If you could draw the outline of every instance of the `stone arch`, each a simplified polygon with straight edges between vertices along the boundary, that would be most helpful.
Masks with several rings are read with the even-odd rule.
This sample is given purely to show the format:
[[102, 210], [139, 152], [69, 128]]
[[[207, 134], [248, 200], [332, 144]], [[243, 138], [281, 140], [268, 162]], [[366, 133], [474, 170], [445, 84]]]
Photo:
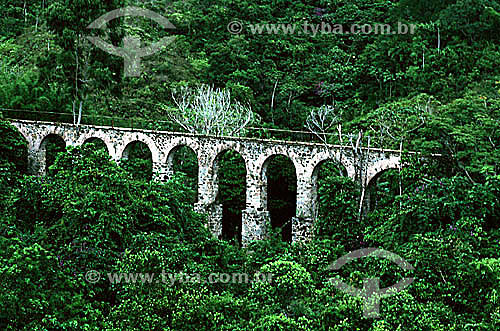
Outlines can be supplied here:
[[65, 140], [63, 136], [55, 132], [49, 131], [50, 132], [46, 132], [40, 136], [40, 139], [34, 144], [34, 148], [37, 150], [43, 150], [46, 146], [48, 140], [51, 139], [56, 139], [61, 141], [64, 142], [65, 147], [67, 146], [67, 142]]
[[346, 173], [345, 175], [353, 179], [355, 178], [355, 168], [353, 162], [351, 158], [340, 151], [326, 151], [317, 153], [312, 157], [308, 164], [307, 169], [307, 175], [312, 177], [315, 170], [325, 162], [330, 161], [334, 162], [336, 164], [341, 165], [345, 169]]
[[[279, 227], [283, 229], [282, 235], [284, 240], [288, 241], [292, 241], [292, 219], [296, 216], [297, 202], [297, 195], [298, 173], [302, 166], [296, 164], [293, 159], [289, 155], [282, 153], [276, 153], [268, 156], [264, 161], [260, 170], [260, 176], [263, 184], [261, 188], [261, 195], [264, 209], [270, 211], [271, 221], [271, 225], [274, 227]], [[291, 204], [288, 217], [287, 213], [283, 213], [278, 220], [277, 215], [273, 215], [273, 211], [269, 204], [270, 191], [275, 188], [269, 184], [269, 180], [268, 169], [270, 164], [278, 158], [286, 158], [291, 166], [293, 167], [293, 179], [295, 187], [295, 192], [290, 192], [290, 196], [294, 196], [292, 200], [291, 198], [289, 202]], [[284, 185], [279, 189], [285, 190]]]
[[121, 159], [126, 159], [128, 158], [131, 151], [131, 148], [135, 145], [139, 145], [147, 148], [151, 154], [152, 156], [152, 151], [149, 145], [146, 143], [140, 140], [134, 140], [128, 142], [122, 151], [121, 155]]
[[374, 187], [380, 177], [387, 173], [390, 170], [396, 170], [400, 168], [400, 155], [394, 155], [386, 159], [382, 159], [375, 162], [368, 168], [365, 182], [364, 183], [363, 210], [363, 214], [366, 215], [368, 212], [376, 207], [376, 202], [378, 194], [375, 187]]
[[106, 149], [109, 155], [113, 156], [113, 154], [108, 144], [106, 144], [105, 140], [99, 137], [93, 136], [88, 138], [87, 138], [83, 141], [82, 145], [90, 143], [93, 143], [97, 145], [103, 145]]
[[[189, 173], [186, 171], [184, 171], [186, 167], [181, 165], [182, 170], [187, 173], [188, 177], [186, 180], [185, 184], [192, 187], [195, 194], [193, 198], [192, 203], [196, 203], [198, 199], [198, 186], [200, 166], [199, 158], [197, 153], [190, 145], [186, 144], [178, 144], [171, 148], [167, 153], [165, 164], [165, 180], [171, 179], [177, 169], [176, 158], [179, 152], [180, 152], [184, 149], [188, 153], [194, 156], [196, 168], [193, 173]], [[189, 163], [185, 166], [189, 167]]]
[[311, 210], [313, 219], [315, 219], [317, 216], [319, 204], [318, 200], [319, 178], [320, 171], [322, 166], [328, 163], [333, 163], [335, 166], [340, 168], [341, 172], [337, 174], [340, 176], [349, 177], [349, 172], [345, 165], [336, 158], [326, 158], [316, 163], [312, 170], [311, 179], [312, 190], [311, 188]]
[[392, 170], [396, 170], [399, 168], [395, 167], [389, 167], [387, 168], [382, 170], [378, 172], [373, 176], [370, 179], [366, 186], [367, 188], [369, 187], [373, 187], [373, 185], [375, 185], [379, 178], [385, 175]]
[[398, 169], [400, 166], [400, 155], [392, 155], [388, 158], [385, 158], [377, 160], [368, 167], [366, 177], [365, 185], [368, 186], [372, 180], [377, 176], [377, 174], [389, 169]]
[[116, 148], [116, 156], [117, 160], [124, 159], [122, 158], [127, 157], [127, 148], [130, 144], [139, 142], [145, 144], [148, 148], [151, 153], [152, 160], [155, 164], [155, 162], [160, 162], [161, 156], [160, 152], [155, 142], [147, 135], [141, 132], [134, 133], [124, 134], [120, 143]]
[[171, 175], [173, 172], [175, 154], [180, 150], [183, 148], [186, 148], [190, 150], [195, 155], [197, 160], [198, 166], [199, 168], [199, 156], [197, 152], [190, 144], [185, 143], [181, 143], [172, 147], [167, 151], [166, 156], [165, 162], [167, 169], [167, 170]]
[[319, 173], [321, 167], [325, 164], [330, 162], [335, 164], [336, 166], [340, 166], [342, 171], [343, 172], [338, 174], [342, 176], [348, 177], [348, 171], [344, 164], [338, 161], [337, 159], [333, 158], [325, 158], [327, 159], [323, 159], [315, 165], [312, 171], [312, 178], [317, 177]]
[[230, 152], [237, 153], [241, 158], [244, 162], [245, 166], [245, 170], [248, 171], [247, 167], [248, 161], [247, 163], [248, 156], [245, 152], [241, 147], [243, 147], [238, 143], [223, 143], [218, 146], [214, 149], [209, 151], [204, 151], [210, 153], [208, 163], [212, 170], [212, 176], [213, 176], [212, 180], [215, 185], [215, 189], [217, 190], [218, 178], [217, 174], [219, 169], [221, 159], [226, 153]]
[[258, 169], [259, 173], [261, 179], [264, 184], [261, 189], [261, 194], [263, 201], [263, 205], [264, 209], [267, 209], [268, 205], [267, 204], [267, 178], [268, 180], [267, 174], [267, 170], [270, 163], [277, 157], [285, 157], [289, 159], [292, 163], [294, 166], [295, 177], [297, 178], [297, 166], [293, 161], [293, 160], [289, 155], [282, 153], [278, 153], [276, 154], [272, 154], [267, 156], [262, 163], [262, 164], [259, 170]]
[[12, 138], [16, 138], [26, 143], [22, 149], [20, 148], [14, 151], [11, 150], [18, 146], [10, 146], [9, 150], [13, 151], [8, 153], [12, 155], [1, 155], [7, 158], [10, 156], [14, 157], [10, 161], [14, 162], [17, 170], [24, 173], [29, 172], [30, 155], [32, 143], [24, 131], [19, 127], [15, 125], [12, 125], [11, 130], [5, 131], [4, 134], [16, 136]]
[[[153, 153], [149, 145], [143, 141], [139, 140], [132, 140], [127, 143], [124, 148], [121, 155], [120, 164], [122, 166], [129, 169], [133, 177], [148, 180], [152, 179], [153, 174], [154, 170], [154, 160]], [[139, 161], [139, 163], [135, 163], [133, 159], [141, 159], [144, 161]]]
[[[303, 167], [298, 160], [300, 158], [295, 155], [291, 154], [286, 148], [273, 148], [271, 149], [260, 152], [258, 157], [255, 163], [255, 170], [259, 175], [262, 180], [266, 179], [262, 176], [267, 172], [267, 168], [270, 162], [276, 157], [280, 156], [288, 158], [292, 163], [295, 169], [295, 175], [297, 178], [298, 170], [303, 168]], [[241, 154], [244, 155], [244, 153]]]
[[48, 133], [48, 134], [44, 136], [41, 140], [39, 145], [39, 149], [44, 149], [49, 141], [49, 140], [53, 139], [58, 141], [61, 142], [61, 146], [63, 143], [66, 148], [66, 142], [63, 137], [55, 133]]
[[84, 134], [79, 135], [77, 141], [74, 143], [77, 145], [82, 145], [91, 142], [95, 140], [100, 140], [105, 145], [108, 153], [114, 161], [119, 161], [121, 157], [121, 154], [117, 154], [117, 146], [116, 140], [113, 136], [113, 133], [107, 130], [95, 129], [90, 129]]
[[215, 195], [217, 197], [219, 180], [218, 173], [220, 167], [220, 163], [223, 156], [227, 153], [236, 153], [243, 161], [245, 165], [245, 172], [247, 172], [248, 171], [247, 166], [247, 162], [244, 154], [239, 151], [241, 150], [229, 147], [225, 147], [220, 149], [215, 153], [215, 154], [211, 163], [212, 164], [213, 174], [213, 180], [215, 192], [214, 196]]
[[173, 162], [175, 154], [178, 150], [184, 147], [189, 148], [193, 152], [197, 159], [198, 167], [200, 169], [200, 142], [196, 139], [189, 137], [183, 136], [167, 140], [165, 143], [166, 147], [163, 152], [164, 152], [164, 159], [160, 161], [166, 166], [167, 178], [173, 174]]
[[32, 139], [30, 139], [30, 135], [26, 132], [25, 127], [21, 125], [16, 125], [16, 123], [13, 123], [12, 126], [14, 126], [19, 134], [22, 136], [27, 143], [28, 148], [29, 148], [34, 145]]
[[[244, 155], [238, 151], [238, 149], [227, 146], [219, 150], [212, 161], [213, 185], [215, 199], [215, 203], [220, 205], [222, 210], [221, 229], [221, 236], [226, 239], [236, 238], [238, 242], [241, 242], [242, 230], [242, 212], [245, 207], [246, 203], [247, 165]], [[242, 170], [243, 172], [230, 179], [239, 184], [235, 189], [237, 190], [242, 188], [242, 192], [233, 197], [232, 208], [224, 202], [223, 197], [226, 192], [220, 189], [220, 182], [221, 176], [229, 178], [229, 173], [225, 172], [221, 174], [220, 172], [222, 165], [223, 158], [228, 155], [232, 154], [238, 159], [237, 163], [241, 166], [238, 170], [238, 164], [235, 164], [236, 169], [231, 169], [234, 171]]]
[[[54, 133], [47, 133], [40, 141], [37, 149], [37, 153], [39, 157], [38, 162], [38, 172], [41, 174], [46, 174], [48, 168], [52, 165], [55, 160], [56, 155], [53, 154], [53, 152], [57, 153], [62, 151], [66, 148], [67, 144], [63, 137], [61, 135]], [[52, 145], [53, 142], [55, 151], [47, 151], [47, 146]]]

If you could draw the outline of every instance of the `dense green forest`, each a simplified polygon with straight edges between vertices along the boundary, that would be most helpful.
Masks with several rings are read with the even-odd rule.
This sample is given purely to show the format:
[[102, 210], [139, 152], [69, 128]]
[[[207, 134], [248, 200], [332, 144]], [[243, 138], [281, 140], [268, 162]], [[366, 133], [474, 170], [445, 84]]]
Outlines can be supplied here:
[[[411, 0], [251, 1], [3, 0], [0, 7], [0, 330], [499, 330], [500, 324], [500, 3], [496, 0]], [[206, 218], [193, 210], [197, 197], [197, 158], [189, 148], [179, 149], [174, 160], [175, 176], [166, 182], [153, 181], [150, 150], [139, 143], [131, 149], [128, 159], [117, 165], [99, 142], [66, 148], [54, 137], [47, 145], [48, 172], [42, 176], [28, 174], [28, 143], [10, 122], [12, 118], [72, 121], [80, 109], [85, 124], [107, 117], [146, 122], [145, 127], [186, 131], [171, 115], [179, 110], [178, 90], [208, 86], [228, 92], [234, 100], [251, 109], [250, 126], [262, 129], [242, 134], [269, 138], [267, 129], [306, 131], [312, 113], [331, 109], [325, 142], [389, 148], [402, 152], [404, 168], [383, 172], [370, 187], [370, 205], [360, 212], [360, 183], [345, 176], [345, 169], [331, 161], [324, 164], [318, 174], [318, 213], [311, 241], [291, 243], [291, 217], [295, 216], [297, 180], [291, 159], [276, 156], [267, 169], [271, 229], [267, 239], [241, 246], [241, 212], [245, 207], [245, 163], [237, 153], [229, 152], [221, 156], [219, 202], [223, 204], [223, 236], [215, 239], [205, 226]], [[215, 273], [271, 274], [273, 280], [253, 283], [153, 282], [88, 282], [88, 270], [106, 273], [178, 273], [208, 275]], [[251, 33], [251, 24], [317, 24], [414, 24], [414, 34], [347, 34]], [[337, 275], [360, 289], [365, 278], [380, 277], [381, 289], [411, 275], [415, 281], [404, 290], [381, 300], [379, 318], [363, 317], [363, 300], [338, 290], [328, 279]], [[124, 58], [108, 54], [88, 41], [93, 34], [114, 45], [123, 45], [125, 36], [136, 35], [144, 45], [171, 36], [173, 41], [156, 53], [141, 59], [142, 71], [138, 77], [124, 76]], [[335, 272], [327, 267], [344, 254], [365, 247], [377, 247], [396, 253], [414, 266], [413, 272], [403, 271], [390, 261], [374, 257], [354, 261]], [[99, 31], [86, 28], [96, 19], [110, 11], [128, 6], [146, 8], [167, 18], [176, 28], [168, 31], [145, 17], [118, 17]], [[244, 30], [237, 34], [228, 32], [229, 22], [240, 21]], [[289, 134], [279, 139], [300, 139]]]

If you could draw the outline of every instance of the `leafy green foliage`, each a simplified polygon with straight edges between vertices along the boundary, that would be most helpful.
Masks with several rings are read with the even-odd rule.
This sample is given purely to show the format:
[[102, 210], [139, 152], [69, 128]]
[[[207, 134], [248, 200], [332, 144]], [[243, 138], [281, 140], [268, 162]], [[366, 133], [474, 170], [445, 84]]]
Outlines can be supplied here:
[[242, 223], [241, 225], [242, 210], [245, 209], [246, 195], [246, 168], [244, 160], [238, 153], [232, 151], [228, 151], [221, 154], [218, 163], [219, 194], [218, 199], [223, 205], [223, 217], [222, 232], [225, 239], [234, 239], [238, 242], [241, 242], [241, 233]]
[[146, 144], [142, 142], [131, 142], [126, 148], [124, 153], [126, 156], [121, 160], [120, 165], [127, 171], [131, 174], [134, 179], [152, 180], [153, 172], [152, 156], [151, 152]]
[[268, 160], [267, 173], [267, 185], [268, 189], [267, 196], [268, 209], [271, 217], [271, 224], [273, 228], [277, 228], [280, 233], [282, 238], [287, 241], [291, 241], [291, 220], [295, 215], [296, 204], [297, 182], [296, 171], [295, 166], [289, 158], [283, 155], [277, 155]]
[[358, 220], [358, 200], [359, 190], [351, 179], [345, 176], [333, 162], [327, 162], [320, 166], [318, 177], [318, 195], [317, 200], [318, 208], [317, 212], [318, 214], [315, 226], [316, 234], [321, 237], [334, 238], [339, 241], [339, 244], [352, 247], [356, 247], [362, 243], [362, 225]]
[[170, 153], [173, 153], [172, 158], [172, 166], [174, 173], [183, 177], [183, 187], [187, 188], [191, 193], [189, 197], [187, 202], [194, 204], [197, 200], [198, 184], [198, 159], [196, 154], [193, 150], [186, 146], [182, 146]]
[[[27, 176], [28, 160], [26, 141], [10, 124], [0, 119], [0, 329], [13, 330], [158, 330], [496, 330], [500, 328], [499, 292], [500, 146], [500, 51], [499, 47], [500, 7], [498, 0], [394, 1], [278, 1], [238, 2], [113, 0], [103, 2], [83, 0], [20, 1], [10, 0], [0, 3], [0, 107], [69, 113], [82, 102], [84, 124], [94, 114], [166, 120], [165, 111], [174, 105], [170, 93], [179, 86], [206, 84], [228, 89], [237, 99], [248, 102], [267, 128], [303, 129], [305, 117], [318, 106], [336, 104], [344, 135], [363, 131], [363, 143], [370, 137], [370, 146], [403, 150], [404, 168], [383, 173], [369, 184], [368, 213], [359, 215], [360, 184], [349, 179], [335, 164], [324, 164], [318, 171], [315, 237], [308, 243], [290, 244], [290, 218], [296, 215], [296, 169], [286, 157], [277, 157], [267, 165], [268, 205], [274, 227], [269, 238], [242, 248], [212, 237], [192, 207], [197, 198], [198, 158], [186, 147], [177, 150], [172, 160], [175, 174], [168, 183], [154, 183], [151, 152], [139, 144], [131, 145], [119, 166], [110, 160], [107, 149], [94, 145], [66, 149], [51, 136], [45, 142], [49, 172], [42, 177]], [[241, 234], [241, 210], [245, 208], [245, 167], [239, 156], [228, 151], [219, 158], [219, 203], [223, 203], [225, 239], [238, 239]], [[249, 24], [290, 23], [302, 28], [302, 22], [350, 25], [354, 23], [415, 24], [415, 34], [380, 35], [374, 34], [252, 34]], [[152, 56], [141, 59], [143, 70], [141, 77], [123, 77], [123, 60], [93, 47], [84, 37], [94, 34], [119, 47], [125, 35], [136, 35], [147, 45], [173, 32], [176, 41]], [[111, 283], [106, 277], [109, 272], [196, 273], [203, 279], [212, 273], [271, 273], [271, 281], [233, 284], [187, 282]], [[328, 279], [338, 276], [360, 289], [364, 278], [380, 276], [381, 286], [389, 286], [407, 275], [416, 278], [406, 290], [381, 300], [381, 319], [362, 318], [363, 300], [339, 291]], [[141, 6], [167, 17], [177, 28], [168, 33], [145, 18], [117, 18], [102, 31], [90, 31], [85, 28], [100, 15], [123, 6]], [[371, 246], [393, 251], [413, 265], [416, 270], [406, 273], [387, 261], [373, 258], [351, 262], [338, 271], [328, 270], [328, 265], [351, 250]], [[244, 25], [243, 33], [231, 35], [225, 27], [235, 19]], [[84, 278], [87, 270], [99, 270], [102, 279], [93, 285]], [[175, 123], [153, 122], [150, 128], [176, 129]], [[62, 116], [51, 114], [43, 118], [57, 122]]]

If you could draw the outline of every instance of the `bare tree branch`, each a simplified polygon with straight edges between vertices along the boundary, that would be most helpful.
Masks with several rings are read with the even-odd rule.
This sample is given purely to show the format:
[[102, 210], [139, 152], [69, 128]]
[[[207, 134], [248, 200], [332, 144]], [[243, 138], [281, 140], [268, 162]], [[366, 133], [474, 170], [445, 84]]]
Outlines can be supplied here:
[[[306, 128], [319, 138], [322, 142], [326, 144], [327, 142], [326, 134], [337, 124], [340, 125], [340, 118], [335, 113], [335, 107], [331, 106], [324, 105], [320, 107], [311, 111], [306, 121]], [[342, 128], [341, 127], [337, 127], [338, 130]]]
[[173, 100], [177, 108], [167, 112], [167, 116], [185, 130], [192, 133], [208, 134], [219, 136], [227, 135], [236, 136], [241, 135], [245, 128], [255, 119], [255, 115], [251, 110], [250, 106], [243, 104], [231, 98], [230, 91], [225, 89], [216, 89], [207, 85], [202, 85], [196, 88], [183, 87], [172, 93]]

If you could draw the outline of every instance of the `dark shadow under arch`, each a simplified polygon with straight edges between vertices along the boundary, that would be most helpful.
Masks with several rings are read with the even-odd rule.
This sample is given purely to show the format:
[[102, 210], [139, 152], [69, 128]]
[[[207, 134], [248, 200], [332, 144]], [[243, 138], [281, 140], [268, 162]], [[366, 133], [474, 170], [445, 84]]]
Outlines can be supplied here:
[[96, 137], [92, 137], [87, 139], [83, 142], [83, 145], [89, 144], [93, 144], [94, 145], [96, 149], [103, 150], [104, 150], [109, 154], [111, 154], [109, 149], [105, 142], [100, 138]]
[[40, 149], [41, 153], [43, 153], [45, 161], [45, 165], [44, 170], [45, 173], [50, 173], [50, 168], [54, 163], [56, 159], [58, 153], [64, 152], [66, 148], [66, 143], [62, 137], [56, 134], [49, 134], [44, 137], [40, 145]]
[[223, 209], [222, 228], [222, 238], [228, 240], [233, 240], [238, 243], [241, 243], [242, 218], [242, 210], [245, 209], [246, 199], [246, 164], [241, 154], [233, 150], [224, 150], [217, 155], [214, 162], [214, 173], [216, 177], [215, 184], [217, 191], [216, 203], [222, 204]]
[[289, 242], [292, 240], [292, 219], [296, 214], [297, 178], [295, 166], [293, 162], [288, 156], [277, 154], [269, 157], [264, 163], [262, 169], [262, 179], [266, 185], [263, 194], [271, 219], [271, 225], [273, 229], [281, 229], [282, 240]]
[[[313, 171], [312, 176], [313, 193], [314, 195], [312, 199], [313, 203], [313, 217], [317, 217], [319, 209], [318, 193], [321, 186], [327, 185], [336, 184], [335, 181], [327, 183], [327, 178], [332, 177], [347, 177], [348, 175], [347, 170], [343, 164], [336, 160], [330, 158], [321, 161], [316, 165]], [[338, 188], [341, 189], [341, 187]]]
[[134, 179], [140, 180], [144, 180], [148, 181], [152, 179], [153, 170], [152, 159], [152, 154], [150, 149], [148, 145], [141, 141], [136, 140], [129, 143], [125, 148], [121, 157], [120, 166], [126, 170], [131, 174]]
[[187, 145], [182, 144], [175, 147], [170, 151], [166, 161], [167, 170], [173, 175], [178, 174], [182, 174], [185, 186], [192, 191], [191, 201], [188, 201], [193, 204], [197, 202], [198, 198], [198, 174], [199, 168], [197, 155], [193, 149]]
[[396, 196], [400, 195], [399, 188], [400, 186], [399, 169], [395, 168], [389, 168], [378, 173], [373, 177], [371, 179], [367, 185], [364, 204], [365, 213], [376, 210], [377, 208], [387, 206], [393, 203]]
[[319, 163], [313, 171], [313, 186], [316, 193], [313, 202], [313, 213], [315, 234], [320, 238], [324, 238], [333, 239], [341, 245], [350, 249], [357, 249], [363, 238], [363, 225], [359, 220], [359, 207], [360, 187], [359, 183], [350, 178], [346, 169], [339, 161], [328, 159]]
[[12, 165], [17, 172], [21, 174], [28, 174], [28, 141], [24, 135], [14, 127], [10, 125], [2, 124], [0, 127], [0, 134], [2, 135], [2, 139], [6, 142], [0, 146], [0, 156], [1, 162], [6, 162]]

